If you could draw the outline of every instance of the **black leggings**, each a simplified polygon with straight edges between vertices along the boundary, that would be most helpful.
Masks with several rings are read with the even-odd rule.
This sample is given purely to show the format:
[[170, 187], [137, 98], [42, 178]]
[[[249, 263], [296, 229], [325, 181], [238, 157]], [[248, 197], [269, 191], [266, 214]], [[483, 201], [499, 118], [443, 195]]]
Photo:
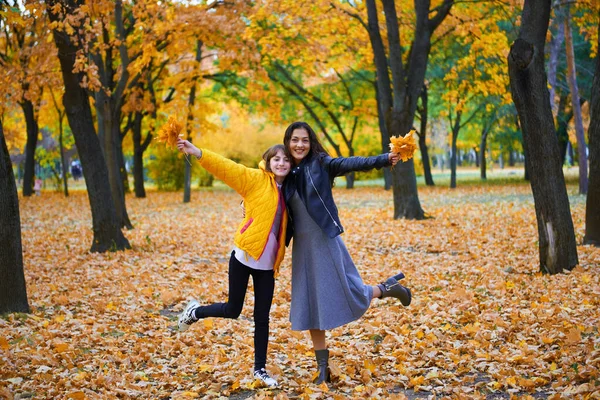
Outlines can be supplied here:
[[237, 260], [232, 252], [229, 263], [229, 297], [227, 303], [216, 303], [206, 306], [199, 307], [195, 312], [197, 318], [217, 317], [237, 319], [242, 311], [250, 274], [253, 278], [255, 297], [254, 315], [255, 329], [254, 335], [255, 357], [255, 371], [265, 367], [268, 344], [269, 328], [269, 316], [274, 290], [274, 270], [258, 270], [248, 267]]

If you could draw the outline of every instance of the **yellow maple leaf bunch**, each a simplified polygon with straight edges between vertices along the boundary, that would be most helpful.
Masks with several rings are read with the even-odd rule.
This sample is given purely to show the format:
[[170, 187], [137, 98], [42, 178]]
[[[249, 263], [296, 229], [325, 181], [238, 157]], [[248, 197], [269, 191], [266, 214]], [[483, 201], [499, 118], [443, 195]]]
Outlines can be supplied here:
[[159, 129], [158, 135], [156, 139], [160, 142], [164, 142], [168, 147], [175, 148], [178, 138], [182, 137], [181, 132], [183, 128], [183, 125], [177, 121], [177, 120], [174, 116], [170, 116], [165, 124]]
[[402, 161], [405, 162], [413, 157], [415, 151], [417, 147], [413, 134], [416, 130], [411, 130], [405, 135], [396, 137], [392, 136], [390, 139], [390, 151], [394, 153], [398, 153]]

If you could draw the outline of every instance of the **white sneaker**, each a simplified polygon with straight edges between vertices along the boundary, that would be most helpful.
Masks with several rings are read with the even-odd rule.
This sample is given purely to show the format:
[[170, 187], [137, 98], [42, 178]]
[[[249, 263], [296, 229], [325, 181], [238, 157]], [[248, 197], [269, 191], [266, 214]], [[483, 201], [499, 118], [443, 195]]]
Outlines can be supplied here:
[[278, 385], [277, 381], [271, 377], [269, 375], [266, 371], [264, 367], [260, 369], [254, 371], [254, 378], [260, 380], [268, 386], [268, 387], [273, 388], [277, 387]]
[[194, 322], [198, 322], [194, 315], [194, 310], [201, 305], [195, 300], [191, 300], [183, 311], [179, 316], [178, 321], [178, 327], [181, 332], [186, 331]]

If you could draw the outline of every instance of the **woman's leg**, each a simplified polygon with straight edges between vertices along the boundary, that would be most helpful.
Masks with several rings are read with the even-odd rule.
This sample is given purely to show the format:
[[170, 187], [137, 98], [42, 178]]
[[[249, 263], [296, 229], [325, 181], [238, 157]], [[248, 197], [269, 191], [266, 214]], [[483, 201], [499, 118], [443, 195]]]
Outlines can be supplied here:
[[372, 299], [376, 298], [380, 298], [382, 293], [382, 292], [378, 285], [374, 285], [376, 286], [372, 286], [373, 294], [373, 295]]
[[327, 348], [326, 343], [326, 331], [322, 330], [319, 330], [313, 329], [309, 331], [310, 333], [313, 344], [315, 351], [318, 350], [323, 350]]
[[251, 269], [238, 261], [235, 257], [234, 253], [232, 252], [229, 263], [229, 288], [228, 301], [225, 303], [216, 303], [206, 306], [201, 306], [195, 309], [194, 315], [197, 319], [209, 317], [219, 317], [235, 319], [238, 318], [242, 310]]
[[269, 316], [273, 297], [274, 287], [274, 275], [273, 270], [268, 271], [260, 270], [252, 270], [251, 274], [253, 277], [255, 296], [254, 316], [255, 328], [254, 336], [255, 356], [255, 362], [254, 369], [258, 370], [265, 368], [267, 355], [269, 331]]

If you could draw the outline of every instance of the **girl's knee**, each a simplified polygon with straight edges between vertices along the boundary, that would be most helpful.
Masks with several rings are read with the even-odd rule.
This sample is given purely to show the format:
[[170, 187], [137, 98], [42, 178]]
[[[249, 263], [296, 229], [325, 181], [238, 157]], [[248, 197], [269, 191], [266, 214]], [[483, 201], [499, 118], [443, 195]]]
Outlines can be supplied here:
[[225, 309], [225, 318], [233, 319], [237, 319], [241, 314], [242, 308], [244, 307], [230, 306], [228, 305]]

